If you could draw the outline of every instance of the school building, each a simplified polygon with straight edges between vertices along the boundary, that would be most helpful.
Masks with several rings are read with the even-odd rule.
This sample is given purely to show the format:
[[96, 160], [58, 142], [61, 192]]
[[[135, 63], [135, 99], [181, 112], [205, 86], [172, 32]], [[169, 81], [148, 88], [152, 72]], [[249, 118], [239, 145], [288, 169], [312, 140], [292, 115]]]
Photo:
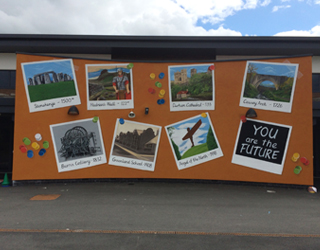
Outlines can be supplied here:
[[[320, 178], [320, 37], [204, 37], [162, 36], [105, 36], [71, 35], [28, 35], [0, 34], [0, 136], [1, 140], [0, 147], [0, 179], [5, 173], [12, 174], [14, 126], [15, 120], [15, 108], [15, 98], [16, 70], [19, 66], [16, 62], [16, 53], [52, 56], [62, 56], [68, 58], [75, 58], [139, 62], [173, 62], [178, 63], [189, 62], [231, 61], [257, 59], [262, 59], [301, 56], [312, 56], [313, 128], [313, 156], [314, 178]], [[308, 119], [311, 117], [301, 117], [300, 119]]]

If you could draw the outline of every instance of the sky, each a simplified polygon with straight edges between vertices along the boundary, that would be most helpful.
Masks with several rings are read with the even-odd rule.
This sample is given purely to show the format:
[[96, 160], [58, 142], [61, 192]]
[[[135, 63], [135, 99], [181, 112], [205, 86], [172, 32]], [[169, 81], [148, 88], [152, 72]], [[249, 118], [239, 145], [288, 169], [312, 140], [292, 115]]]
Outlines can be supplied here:
[[95, 65], [89, 66], [91, 65], [86, 65], [88, 68], [88, 75], [89, 79], [94, 79], [99, 77], [102, 70], [103, 70], [107, 69], [109, 73], [113, 73], [117, 72], [117, 71], [120, 67], [124, 73], [130, 74], [131, 72], [131, 70], [125, 67], [127, 66], [121, 64], [119, 65], [111, 65], [113, 66], [107, 65], [101, 65], [97, 66]]
[[0, 0], [0, 34], [33, 34], [86, 35], [122, 35], [145, 36], [287, 36], [320, 36], [320, 0], [133, 0], [86, 0]]
[[192, 144], [190, 140], [189, 139], [185, 140], [181, 140], [187, 133], [187, 128], [191, 128], [201, 119], [202, 123], [198, 130], [194, 133], [193, 137], [194, 145], [196, 146], [205, 143], [209, 127], [210, 126], [211, 126], [209, 122], [208, 117], [196, 116], [198, 117], [188, 119], [169, 126], [167, 127], [174, 127], [174, 130], [170, 131], [172, 132], [171, 138], [179, 148], [179, 151], [182, 156], [187, 150], [191, 148]]
[[249, 65], [253, 65], [255, 67], [255, 71], [259, 74], [268, 75], [285, 76], [290, 77], [294, 77], [296, 74], [298, 69], [298, 65], [296, 64], [293, 65], [281, 63], [266, 63], [254, 62], [250, 62]]
[[[39, 62], [33, 63], [29, 63], [23, 64], [23, 68], [26, 79], [31, 78], [36, 74], [52, 71], [56, 73], [60, 73], [67, 74], [73, 79], [73, 65], [71, 60], [67, 59], [68, 60], [55, 60], [54, 62], [50, 61], [46, 61], [38, 63]], [[28, 84], [29, 86], [29, 81]]]

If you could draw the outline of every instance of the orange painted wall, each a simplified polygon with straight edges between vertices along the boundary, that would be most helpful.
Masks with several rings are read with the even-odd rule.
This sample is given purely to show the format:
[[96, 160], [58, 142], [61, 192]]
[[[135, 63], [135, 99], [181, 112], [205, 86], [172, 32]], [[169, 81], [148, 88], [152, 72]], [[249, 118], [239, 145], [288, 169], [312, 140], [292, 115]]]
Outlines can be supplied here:
[[[95, 178], [159, 178], [224, 180], [309, 185], [313, 185], [312, 98], [312, 62], [311, 57], [302, 57], [262, 60], [258, 61], [289, 63], [299, 63], [299, 70], [291, 113], [257, 110], [259, 120], [293, 126], [282, 175], [278, 175], [249, 168], [231, 163], [241, 115], [245, 114], [248, 108], [239, 106], [243, 78], [246, 66], [246, 61], [213, 62], [215, 66], [215, 111], [208, 111], [224, 156], [220, 158], [183, 170], [178, 170], [164, 127], [168, 125], [200, 114], [203, 111], [194, 111], [170, 112], [169, 103], [169, 94], [167, 74], [169, 65], [178, 65], [183, 63], [159, 63], [135, 62], [133, 70], [134, 102], [135, 121], [162, 126], [162, 130], [156, 164], [154, 172], [149, 172], [105, 164], [73, 171], [58, 173], [50, 131], [49, 125], [99, 116], [107, 159], [110, 153], [116, 119], [121, 118], [128, 119], [127, 116], [130, 110], [112, 110], [88, 111], [86, 100], [86, 81], [85, 64], [97, 64], [114, 63], [110, 61], [99, 61], [83, 59], [73, 59], [81, 104], [77, 106], [80, 112], [79, 116], [71, 116], [67, 114], [69, 107], [31, 113], [29, 111], [20, 63], [58, 59], [62, 58], [32, 55], [17, 54], [16, 86], [15, 123], [14, 142], [13, 180], [29, 180]], [[51, 146], [43, 157], [37, 157], [29, 158], [19, 150], [23, 137], [33, 138], [36, 133], [41, 133], [43, 140], [48, 140]], [[157, 95], [148, 94], [148, 87], [154, 87], [155, 80], [151, 80], [149, 76], [153, 71], [156, 75], [163, 71], [167, 76], [161, 81], [166, 92], [164, 105], [157, 105]], [[303, 166], [302, 172], [298, 175], [294, 174], [293, 169], [298, 164], [291, 161], [291, 157], [295, 152], [299, 152], [301, 156], [307, 157], [310, 161], [310, 166]], [[149, 115], [144, 114], [145, 107], [149, 107]]]

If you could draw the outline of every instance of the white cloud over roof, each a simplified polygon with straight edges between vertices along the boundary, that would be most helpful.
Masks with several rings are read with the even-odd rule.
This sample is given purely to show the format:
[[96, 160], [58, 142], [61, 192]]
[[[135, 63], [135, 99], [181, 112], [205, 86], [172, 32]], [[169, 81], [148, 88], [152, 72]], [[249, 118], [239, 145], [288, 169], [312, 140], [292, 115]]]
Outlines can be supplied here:
[[282, 32], [275, 34], [275, 36], [288, 36], [304, 36], [308, 37], [309, 36], [320, 36], [320, 25], [318, 25], [309, 30], [294, 30]]
[[[194, 35], [204, 36], [219, 35], [224, 36], [241, 35], [241, 33], [230, 29], [226, 29], [221, 26], [216, 29], [211, 29], [207, 30], [201, 27], [196, 25], [198, 18], [223, 19], [232, 9], [237, 8], [238, 4], [232, 7], [234, 3], [226, 4], [221, 4], [220, 1], [205, 1], [201, 5], [196, 1], [184, 1], [183, 5], [177, 1], [165, 0], [137, 0], [133, 1], [123, 0], [111, 0], [107, 1], [95, 0], [90, 1], [74, 0], [31, 0], [27, 1], [11, 0], [0, 0], [0, 33], [43, 34], [75, 34], [98, 35], [180, 35]], [[233, 0], [230, 2], [238, 2], [241, 6], [241, 0]], [[220, 3], [214, 8], [215, 2]], [[210, 6], [204, 8], [207, 4]], [[224, 11], [219, 15], [218, 13]]]
[[[137, 36], [141, 35], [154, 36], [242, 36], [239, 22], [235, 25], [226, 24], [227, 19], [240, 13], [262, 10], [270, 13], [291, 7], [288, 3], [298, 2], [305, 5], [310, 4], [316, 6], [320, 5], [320, 0], [229, 0], [225, 1], [217, 0], [109, 0], [93, 0], [89, 1], [79, 0], [30, 0], [26, 1], [16, 0], [0, 0], [0, 33], [15, 34], [68, 34], [91, 35], [132, 35]], [[277, 34], [318, 35], [317, 26], [311, 30], [293, 31], [286, 31]], [[251, 26], [256, 26], [257, 22], [261, 21], [257, 15]]]

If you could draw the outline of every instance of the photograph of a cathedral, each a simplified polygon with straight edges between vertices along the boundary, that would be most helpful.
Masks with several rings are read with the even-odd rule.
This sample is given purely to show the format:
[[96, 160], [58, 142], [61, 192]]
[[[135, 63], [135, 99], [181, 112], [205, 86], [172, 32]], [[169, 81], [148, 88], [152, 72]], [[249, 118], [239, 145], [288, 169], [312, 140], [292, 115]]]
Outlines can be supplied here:
[[125, 123], [123, 124], [118, 123], [115, 134], [114, 145], [112, 151], [112, 156], [118, 156], [127, 158], [138, 159], [153, 162], [155, 157], [159, 142], [160, 134], [160, 129], [159, 127], [146, 124], [133, 122], [129, 121], [125, 121]]
[[211, 65], [195, 65], [177, 66], [173, 66], [169, 67], [170, 81], [171, 97], [172, 101], [194, 101], [213, 100], [213, 86], [214, 82], [212, 75], [212, 70]]

